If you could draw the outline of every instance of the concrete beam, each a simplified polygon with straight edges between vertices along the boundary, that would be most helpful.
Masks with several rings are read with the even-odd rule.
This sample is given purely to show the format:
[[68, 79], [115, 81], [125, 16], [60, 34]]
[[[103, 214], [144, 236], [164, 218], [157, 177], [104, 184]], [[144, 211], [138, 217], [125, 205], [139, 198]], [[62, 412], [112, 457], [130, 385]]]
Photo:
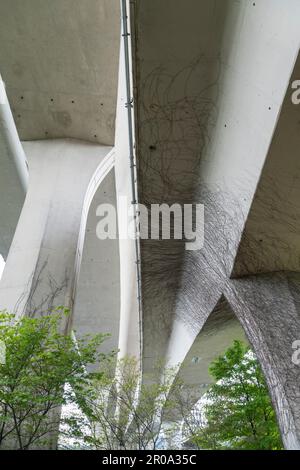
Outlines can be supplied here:
[[[186, 397], [186, 404], [192, 408], [195, 403], [205, 394], [213, 382], [213, 378], [209, 373], [209, 367], [213, 361], [223, 354], [232, 345], [234, 340], [240, 340], [247, 344], [248, 342], [242, 326], [224, 297], [222, 298], [213, 311], [212, 311], [201, 330], [195, 339], [183, 362], [181, 363], [176, 376], [182, 381], [183, 387], [181, 391], [183, 397]], [[168, 410], [164, 417], [168, 422], [182, 420], [182, 416], [176, 408], [173, 410]], [[170, 392], [172, 398], [172, 387]]]
[[300, 4], [293, 0], [287, 9], [280, 1], [246, 2], [229, 1], [214, 3], [209, 1], [165, 2], [140, 0], [136, 6], [137, 82], [139, 173], [140, 201], [146, 203], [200, 202], [205, 204], [206, 223], [204, 248], [197, 252], [186, 252], [183, 245], [170, 241], [143, 241], [142, 246], [144, 365], [151, 368], [156, 355], [166, 356], [176, 363], [184, 358], [204, 323], [222, 295], [226, 279], [230, 275], [245, 223], [277, 121], [299, 48], [299, 26]]
[[5, 85], [0, 74], [0, 164], [1, 168], [0, 175], [0, 254], [6, 259], [18, 220], [25, 197], [28, 185], [28, 166], [23, 148], [19, 138], [18, 134], [7, 97]]
[[[137, 113], [139, 120], [137, 124], [140, 201], [144, 203], [205, 203], [205, 240], [203, 250], [188, 253], [178, 241], [144, 241], [142, 245], [144, 372], [149, 374], [157, 356], [164, 357], [169, 365], [184, 361], [207, 319], [227, 289], [242, 235], [277, 123], [285, 113], [281, 109], [299, 50], [300, 4], [294, 0], [285, 5], [279, 0], [266, 0], [258, 2], [237, 2], [233, 0], [218, 2], [189, 0], [183, 4], [179, 1], [166, 2], [140, 0], [133, 8], [135, 15]], [[293, 405], [282, 409], [283, 400], [289, 400], [285, 389], [281, 396], [277, 395], [277, 411], [286, 446], [293, 448], [298, 446], [298, 426], [295, 422]], [[290, 157], [292, 174], [299, 167], [294, 158], [298, 132], [293, 122]], [[281, 179], [281, 169], [286, 164], [279, 152], [275, 167]], [[272, 319], [269, 311], [265, 334], [272, 333]], [[289, 420], [294, 428], [291, 435], [286, 434], [284, 422]], [[291, 388], [295, 388], [298, 378], [293, 374]], [[259, 356], [265, 371], [269, 363]], [[293, 189], [293, 204], [296, 199], [297, 189]], [[272, 215], [271, 210], [265, 220], [267, 225]], [[288, 179], [286, 179], [284, 192], [288, 193]], [[287, 305], [284, 292], [281, 305]], [[282, 421], [279, 411], [287, 415]], [[298, 235], [293, 239], [298, 248]], [[290, 134], [283, 134], [283, 141]], [[272, 254], [277, 250], [275, 242]], [[287, 324], [284, 331], [289, 331]]]

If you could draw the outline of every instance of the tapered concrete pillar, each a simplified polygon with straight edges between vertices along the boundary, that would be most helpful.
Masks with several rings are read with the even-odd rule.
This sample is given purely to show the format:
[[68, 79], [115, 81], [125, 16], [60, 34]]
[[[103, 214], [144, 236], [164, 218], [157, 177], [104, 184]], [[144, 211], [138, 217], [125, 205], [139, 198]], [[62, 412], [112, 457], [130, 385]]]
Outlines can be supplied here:
[[80, 262], [85, 225], [89, 204], [101, 180], [111, 168], [113, 158], [110, 147], [102, 146], [69, 139], [60, 140], [25, 142], [24, 147], [29, 163], [30, 182], [25, 202], [7, 260], [0, 286], [0, 308], [21, 315], [25, 314], [33, 316], [49, 310], [58, 305], [72, 307], [73, 299]]
[[0, 254], [6, 259], [18, 220], [23, 205], [28, 184], [28, 171], [26, 159], [23, 148], [20, 142], [15, 124], [6, 93], [5, 85], [0, 74], [0, 169], [0, 222]]
[[276, 412], [284, 444], [287, 449], [300, 449], [300, 366], [297, 359], [297, 352], [294, 348], [300, 338], [300, 273], [289, 273], [285, 272], [252, 276], [230, 281], [226, 288], [226, 296], [245, 330], [259, 360], [265, 375]]

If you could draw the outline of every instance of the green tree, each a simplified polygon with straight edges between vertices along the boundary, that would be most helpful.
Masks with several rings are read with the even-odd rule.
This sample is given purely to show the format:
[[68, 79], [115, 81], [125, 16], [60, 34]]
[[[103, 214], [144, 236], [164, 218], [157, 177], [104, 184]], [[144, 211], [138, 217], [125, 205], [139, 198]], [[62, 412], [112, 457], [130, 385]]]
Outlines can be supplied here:
[[126, 449], [142, 450], [147, 449], [156, 449], [159, 445], [163, 423], [163, 410], [174, 409], [176, 405], [169, 395], [170, 386], [175, 372], [172, 368], [166, 369], [161, 365], [156, 365], [153, 369], [151, 377], [144, 376], [141, 383], [141, 373], [139, 365], [136, 359], [131, 357], [126, 357], [116, 362], [112, 359], [105, 362], [107, 367], [103, 367], [103, 375], [100, 381], [96, 378], [92, 381], [81, 401], [80, 406], [86, 418], [85, 426], [78, 428], [77, 423], [70, 420], [71, 434], [78, 437], [78, 441], [99, 450]]
[[[60, 413], [61, 407], [74, 399], [79, 400], [92, 379], [101, 380], [102, 373], [87, 373], [87, 365], [98, 363], [102, 356], [99, 352], [99, 347], [106, 336], [101, 334], [92, 337], [88, 335], [76, 341], [73, 335], [62, 333], [62, 326], [66, 317], [70, 311], [60, 306], [52, 314], [35, 318], [23, 317], [18, 319], [6, 312], [0, 312], [0, 339], [5, 345], [6, 353], [5, 362], [0, 365], [0, 448], [12, 448], [24, 450], [37, 447], [52, 448], [57, 439], [58, 429], [61, 422]], [[64, 392], [65, 384], [69, 384], [68, 390]]]
[[198, 448], [207, 449], [267, 449], [274, 450], [283, 448], [274, 410], [269, 395], [265, 380], [260, 366], [253, 352], [240, 341], [234, 341], [233, 346], [228, 349], [223, 356], [214, 361], [211, 365], [209, 371], [216, 382], [207, 393], [202, 412], [202, 424], [193, 435], [192, 440]]

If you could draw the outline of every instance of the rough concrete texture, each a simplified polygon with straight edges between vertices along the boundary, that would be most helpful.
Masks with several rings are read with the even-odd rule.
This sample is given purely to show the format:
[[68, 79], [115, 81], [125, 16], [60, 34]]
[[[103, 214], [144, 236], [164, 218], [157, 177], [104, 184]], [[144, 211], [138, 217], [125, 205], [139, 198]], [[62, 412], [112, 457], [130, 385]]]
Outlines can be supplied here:
[[26, 198], [7, 260], [0, 286], [0, 308], [5, 308], [20, 315], [26, 314], [34, 315], [58, 305], [73, 306], [74, 284], [78, 268], [76, 264], [80, 247], [79, 239], [85, 199], [91, 181], [95, 172], [104, 165], [111, 148], [69, 139], [29, 142], [24, 145], [30, 167], [30, 182]]
[[[289, 84], [299, 49], [300, 3], [291, 1], [288, 8], [279, 1], [239, 2], [230, 0], [222, 2], [188, 0], [184, 2], [139, 0], [133, 8], [135, 22], [137, 127], [140, 201], [147, 204], [157, 202], [199, 202], [205, 204], [205, 244], [201, 251], [184, 251], [184, 244], [177, 241], [142, 241], [143, 304], [143, 364], [145, 373], [149, 373], [158, 355], [166, 358], [168, 364], [182, 363], [180, 374], [184, 375], [189, 366], [187, 359], [203, 326], [226, 292], [232, 275], [251, 274], [274, 269], [298, 270], [298, 257], [286, 256], [287, 247], [299, 250], [297, 214], [299, 210], [298, 186], [299, 166], [297, 161], [299, 108], [288, 104], [290, 97]], [[288, 384], [282, 394], [272, 394], [285, 444], [289, 448], [298, 448], [300, 428], [293, 416], [292, 406], [282, 407], [283, 400], [288, 401]], [[291, 344], [286, 344], [283, 354], [282, 367], [290, 360], [290, 368], [295, 367], [290, 393], [300, 397], [297, 388], [297, 366], [291, 363]], [[270, 386], [272, 379], [266, 372], [272, 369], [267, 355], [259, 355], [259, 346], [245, 327], [249, 339], [262, 362]], [[281, 184], [285, 218], [273, 218], [281, 200]], [[277, 338], [294, 328], [294, 335], [299, 335], [297, 327], [286, 322]], [[267, 202], [258, 208], [255, 198], [258, 193], [267, 195]], [[286, 429], [286, 413], [291, 423], [291, 432]], [[258, 242], [264, 245], [252, 258]], [[204, 361], [198, 368], [205, 370], [208, 364]], [[213, 335], [209, 348], [216, 348]], [[270, 176], [276, 175], [275, 184], [270, 183]], [[271, 319], [265, 327], [272, 331]], [[234, 311], [241, 321], [238, 307]], [[240, 239], [246, 237], [240, 250]], [[264, 230], [264, 238], [257, 234]]]
[[[126, 196], [131, 200], [124, 52], [120, 44], [120, 13], [118, 0], [89, 0], [89, 8], [80, 0], [54, 0], [44, 5], [39, 0], [2, 0], [0, 7], [0, 64], [19, 133], [23, 139], [50, 139], [24, 144], [29, 163], [30, 186], [8, 257], [0, 288], [0, 306], [31, 314], [54, 303], [75, 306], [74, 322], [83, 333], [89, 325], [88, 315], [97, 327], [113, 328], [112, 344], [118, 344], [122, 354], [142, 355], [143, 372], [149, 375], [157, 358], [165, 358], [167, 364], [182, 363], [178, 373], [195, 388], [208, 382], [207, 367], [213, 356], [223, 352], [235, 336], [244, 337], [241, 324], [263, 367], [286, 448], [300, 448], [300, 417], [299, 366], [292, 363], [292, 341], [300, 339], [299, 282], [299, 122], [300, 107], [290, 103], [290, 82], [299, 75], [300, 0], [259, 0], [255, 2], [234, 0], [138, 0], [131, 2], [133, 65], [139, 195], [140, 203], [205, 203], [205, 244], [201, 251], [186, 251], [182, 240], [142, 241], [142, 313], [139, 308], [134, 242], [130, 239], [99, 246], [88, 231], [95, 225], [94, 209], [99, 201], [115, 201], [116, 196]], [[0, 236], [4, 254], [8, 251], [24, 195], [4, 139], [0, 133], [1, 189], [8, 187], [7, 199], [0, 200], [1, 231]], [[70, 139], [53, 141], [54, 137], [73, 138], [116, 146], [110, 154], [107, 147]], [[118, 210], [118, 229], [123, 227], [124, 215]], [[3, 219], [9, 206], [12, 219]], [[198, 397], [206, 389], [198, 387]], [[115, 164], [115, 182], [111, 170]]]
[[32, 140], [69, 137], [100, 143], [104, 145], [113, 145], [114, 141], [120, 30], [120, 8], [118, 0], [88, 0], [88, 4], [81, 0], [53, 0], [49, 1], [31, 0], [2, 0], [0, 4], [0, 66], [3, 79], [7, 84], [7, 91], [19, 132], [21, 140]]
[[285, 447], [289, 449], [300, 449], [300, 394], [299, 390], [300, 378], [300, 368], [292, 360], [293, 351], [292, 346], [293, 342], [300, 338], [300, 281], [299, 273], [280, 272], [246, 277], [229, 281], [225, 290], [226, 297], [244, 328], [262, 366], [277, 415]]

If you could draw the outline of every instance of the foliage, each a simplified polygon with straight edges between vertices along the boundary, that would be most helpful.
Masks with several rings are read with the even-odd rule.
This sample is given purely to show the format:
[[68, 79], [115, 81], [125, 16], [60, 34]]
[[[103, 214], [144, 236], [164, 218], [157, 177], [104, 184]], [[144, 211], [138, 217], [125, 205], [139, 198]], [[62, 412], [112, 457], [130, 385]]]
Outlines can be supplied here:
[[103, 369], [103, 375], [100, 380], [96, 379], [92, 381], [80, 404], [89, 424], [82, 429], [74, 428], [74, 423], [71, 435], [77, 435], [79, 440], [95, 449], [107, 450], [116, 449], [155, 449], [159, 447], [163, 421], [162, 409], [173, 408], [175, 405], [169, 397], [169, 392], [173, 369], [164, 370], [161, 366], [157, 366], [151, 378], [144, 378], [143, 383], [140, 383], [140, 368], [135, 358], [126, 357], [116, 362], [112, 359], [106, 361], [106, 365]]
[[92, 377], [100, 382], [102, 374], [87, 373], [87, 365], [97, 363], [102, 356], [98, 351], [106, 335], [86, 336], [76, 341], [73, 336], [62, 331], [66, 318], [69, 314], [69, 310], [59, 306], [52, 314], [33, 318], [26, 317], [18, 318], [5, 312], [0, 312], [0, 339], [4, 342], [6, 349], [6, 362], [0, 366], [0, 448], [14, 448], [23, 450], [42, 447], [51, 448], [55, 447], [60, 419], [60, 408], [74, 398], [70, 391], [64, 392], [64, 387], [67, 382], [79, 401]]
[[[76, 340], [74, 336], [63, 331], [68, 309], [59, 306], [52, 314], [33, 318], [26, 317], [18, 318], [5, 312], [0, 312], [0, 339], [6, 346], [6, 362], [0, 365], [0, 448], [9, 449], [55, 448], [59, 429], [65, 436], [62, 447], [68, 448], [117, 449], [156, 449], [160, 447], [162, 434], [176, 435], [176, 424], [167, 431], [163, 424], [165, 420], [176, 423], [179, 416], [183, 417], [185, 431], [194, 445], [201, 449], [282, 449], [282, 444], [274, 412], [262, 371], [253, 353], [242, 343], [237, 341], [220, 357], [212, 363], [209, 370], [216, 383], [209, 389], [200, 408], [191, 413], [191, 403], [188, 403], [185, 384], [179, 379], [174, 379], [176, 369], [166, 369], [158, 364], [150, 377], [141, 377], [139, 364], [133, 357], [117, 360], [115, 354], [104, 355], [99, 352], [99, 347], [107, 335], [86, 336]], [[61, 407], [71, 404], [70, 412], [61, 418]], [[100, 364], [100, 372], [89, 372], [90, 365]], [[76, 412], [74, 404], [80, 412]]]
[[201, 425], [193, 435], [192, 440], [198, 448], [207, 449], [273, 449], [282, 449], [283, 447], [277, 424], [275, 415], [261, 368], [253, 352], [240, 341], [234, 341], [233, 346], [228, 349], [223, 356], [214, 361], [211, 365], [209, 370], [216, 383], [211, 387], [206, 396], [201, 419]]

